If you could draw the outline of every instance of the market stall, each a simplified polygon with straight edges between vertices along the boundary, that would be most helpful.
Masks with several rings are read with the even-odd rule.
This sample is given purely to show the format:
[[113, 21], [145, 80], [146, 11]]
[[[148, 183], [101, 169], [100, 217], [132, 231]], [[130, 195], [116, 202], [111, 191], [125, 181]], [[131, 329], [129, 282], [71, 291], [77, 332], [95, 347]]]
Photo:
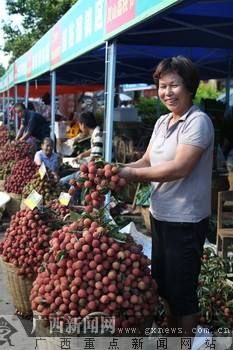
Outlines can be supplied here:
[[[199, 67], [203, 78], [222, 78], [226, 76], [233, 53], [232, 28], [233, 1], [159, 1], [155, 5], [154, 1], [143, 2], [135, 1], [128, 2], [128, 8], [122, 13], [115, 10], [119, 2], [99, 1], [97, 6], [94, 1], [85, 2], [80, 0], [58, 23], [55, 27], [40, 40], [25, 57], [21, 57], [0, 82], [1, 93], [7, 91], [9, 99], [10, 87], [26, 83], [25, 92], [27, 98], [29, 93], [29, 83], [45, 81], [49, 83], [51, 71], [52, 95], [52, 130], [54, 130], [55, 112], [56, 81], [69, 80], [70, 84], [105, 84], [106, 101], [105, 106], [105, 129], [106, 135], [105, 160], [110, 163], [112, 158], [114, 88], [116, 83], [133, 82], [151, 82], [151, 76], [155, 64], [164, 57], [180, 54], [186, 55], [193, 59]], [[18, 211], [13, 218], [2, 249], [6, 264], [15, 263], [19, 269], [23, 261], [25, 270], [34, 262], [31, 256], [25, 261], [25, 251], [20, 251], [16, 257], [10, 249], [15, 249], [12, 231], [17, 228], [17, 235], [24, 231], [20, 224], [37, 231], [40, 222], [45, 233], [50, 232], [39, 244], [44, 244], [37, 259], [38, 266], [44, 263], [45, 269], [25, 271], [35, 280], [31, 296], [32, 309], [47, 319], [52, 311], [59, 317], [70, 314], [84, 318], [89, 314], [96, 311], [111, 315], [118, 309], [117, 321], [124, 328], [151, 315], [152, 309], [157, 303], [157, 293], [148, 268], [149, 262], [141, 252], [142, 248], [126, 237], [119, 234], [117, 226], [113, 232], [105, 218], [99, 216], [103, 207], [104, 195], [111, 189], [120, 191], [120, 180], [117, 176], [117, 172], [110, 164], [96, 163], [82, 168], [81, 182], [76, 184], [78, 188], [85, 187], [85, 209], [81, 218], [73, 217], [72, 221], [59, 229], [44, 227], [36, 208], [35, 216], [29, 211]], [[211, 304], [206, 306], [207, 298], [203, 288], [202, 295], [204, 323], [209, 325], [220, 313], [228, 327], [232, 326], [232, 302], [223, 298], [227, 295], [232, 300], [231, 290], [227, 290], [227, 294], [215, 296], [211, 295]], [[93, 21], [93, 26], [88, 27], [85, 21], [86, 35], [82, 37], [76, 36], [74, 21], [84, 17], [85, 10], [99, 15], [99, 21]], [[223, 262], [211, 254], [203, 258], [204, 262], [215, 260], [222, 266]], [[39, 232], [35, 231], [33, 239], [37, 249]], [[24, 237], [24, 243], [19, 236], [20, 244], [29, 244], [29, 237]], [[88, 217], [94, 208], [98, 210], [97, 216]], [[13, 190], [18, 189], [21, 182], [18, 178], [17, 186]], [[217, 283], [215, 292], [219, 294], [219, 284]], [[68, 28], [71, 39], [69, 43], [67, 37]], [[105, 6], [107, 11], [103, 22]], [[59, 36], [63, 38], [62, 43], [58, 40]], [[57, 50], [48, 50], [52, 47]], [[206, 282], [203, 276], [202, 283]], [[66, 285], [61, 288], [62, 283]]]

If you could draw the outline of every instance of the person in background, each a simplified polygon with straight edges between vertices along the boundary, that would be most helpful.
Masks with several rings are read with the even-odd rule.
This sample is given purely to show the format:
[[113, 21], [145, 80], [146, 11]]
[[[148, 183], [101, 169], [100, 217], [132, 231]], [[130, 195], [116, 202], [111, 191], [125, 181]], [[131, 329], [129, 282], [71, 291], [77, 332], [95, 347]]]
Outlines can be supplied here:
[[51, 97], [49, 92], [47, 92], [42, 96], [41, 100], [42, 98], [43, 105], [41, 107], [41, 113], [44, 118], [49, 122], [51, 121]]
[[77, 140], [82, 139], [83, 135], [80, 129], [79, 120], [78, 116], [74, 113], [72, 113], [71, 117], [71, 121], [69, 126], [67, 130], [66, 137], [65, 139], [57, 139], [57, 152], [63, 156], [71, 156], [74, 152], [74, 146]]
[[[82, 133], [86, 136], [92, 136], [90, 141], [91, 145], [90, 149], [87, 150], [79, 154], [73, 161], [75, 163], [81, 164], [79, 163], [84, 160], [87, 162], [94, 159], [99, 158], [103, 156], [103, 142], [102, 133], [100, 128], [97, 124], [94, 114], [91, 112], [84, 112], [80, 114], [79, 120], [80, 128]], [[66, 186], [68, 189], [70, 186], [69, 184], [71, 180], [78, 180], [80, 171], [77, 171], [72, 174], [67, 176], [60, 179], [60, 184]], [[79, 198], [76, 195], [75, 199]]]
[[52, 139], [48, 137], [47, 137], [43, 139], [41, 146], [41, 150], [37, 151], [35, 155], [34, 160], [35, 164], [39, 166], [43, 163], [45, 164], [46, 168], [50, 170], [53, 174], [56, 180], [58, 178], [60, 163], [60, 159], [58, 155], [53, 151], [54, 147], [54, 144]]
[[[41, 97], [42, 103], [43, 104], [40, 104], [38, 108], [38, 112], [46, 119], [46, 121], [50, 123], [51, 121], [51, 96], [49, 92], [47, 92]], [[64, 117], [57, 107], [57, 104], [55, 104], [55, 120], [58, 121], [63, 120], [64, 118]]]
[[25, 141], [32, 143], [36, 145], [40, 142], [46, 137], [50, 137], [50, 126], [46, 121], [40, 114], [25, 108], [24, 104], [20, 103], [16, 103], [14, 107], [15, 111], [18, 115], [19, 119], [21, 123], [20, 127], [16, 136], [16, 140]]
[[154, 74], [154, 78], [160, 100], [170, 112], [160, 117], [155, 124], [153, 133], [148, 147], [142, 158], [121, 168], [119, 175], [129, 181], [146, 182], [152, 182], [152, 193], [150, 201], [150, 207], [152, 227], [152, 275], [158, 285], [159, 294], [164, 299], [168, 316], [169, 327], [180, 328], [182, 336], [193, 337], [199, 320], [199, 312], [197, 291], [203, 248], [208, 227], [208, 218], [211, 212], [211, 184], [214, 141], [214, 131], [212, 123], [209, 117], [197, 107], [192, 104], [199, 84], [199, 76], [197, 70], [191, 60], [181, 56], [164, 59], [158, 65]]
[[80, 130], [83, 134], [83, 135], [92, 137], [90, 141], [91, 145], [90, 149], [85, 151], [81, 153], [76, 157], [75, 162], [80, 162], [82, 159], [91, 157], [89, 158], [93, 159], [95, 158], [102, 157], [103, 155], [103, 138], [102, 133], [100, 128], [97, 124], [94, 114], [91, 112], [84, 112], [80, 114], [79, 121]]

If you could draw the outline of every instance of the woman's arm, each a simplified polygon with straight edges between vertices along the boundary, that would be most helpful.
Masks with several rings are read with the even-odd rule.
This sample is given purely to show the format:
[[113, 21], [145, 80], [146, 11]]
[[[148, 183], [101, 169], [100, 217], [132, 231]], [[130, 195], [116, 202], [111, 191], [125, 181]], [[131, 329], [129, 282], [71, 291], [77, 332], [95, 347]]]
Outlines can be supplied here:
[[79, 161], [80, 160], [86, 157], [89, 157], [91, 153], [91, 149], [87, 150], [79, 154], [73, 161], [73, 163], [78, 163]]
[[136, 168], [132, 167], [127, 167], [120, 169], [119, 175], [129, 180], [151, 182], [164, 182], [173, 181], [188, 176], [195, 166], [200, 159], [204, 150], [201, 148], [190, 145], [182, 144], [177, 147], [176, 155], [174, 159], [175, 160], [167, 161], [157, 166], [151, 167]]
[[151, 147], [151, 145], [149, 144], [146, 151], [142, 157], [142, 158], [136, 161], [137, 162], [128, 163], [130, 164], [125, 164], [126, 167], [135, 168], [139, 168], [150, 167], [150, 160], [149, 156]]
[[34, 163], [39, 166], [42, 164], [41, 158], [39, 153], [37, 151], [34, 157]]
[[20, 141], [23, 141], [28, 139], [31, 135], [29, 131], [27, 131], [20, 137]]
[[125, 166], [132, 168], [137, 168], [150, 167], [150, 163], [149, 159], [146, 159], [148, 158], [144, 155], [143, 157], [135, 162], [129, 163], [130, 164], [125, 164]]
[[25, 126], [21, 125], [16, 136], [16, 140], [19, 140], [20, 139], [24, 132], [24, 127]]
[[77, 156], [77, 159], [80, 159], [90, 156], [91, 152], [91, 149], [90, 149], [88, 150], [87, 150], [81, 153]]

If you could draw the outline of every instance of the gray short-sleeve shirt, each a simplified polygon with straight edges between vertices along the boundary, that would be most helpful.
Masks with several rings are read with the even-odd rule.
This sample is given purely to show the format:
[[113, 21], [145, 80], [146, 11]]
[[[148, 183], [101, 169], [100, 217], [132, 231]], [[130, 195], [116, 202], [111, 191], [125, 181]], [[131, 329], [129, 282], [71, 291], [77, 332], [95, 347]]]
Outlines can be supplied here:
[[161, 116], [156, 123], [154, 129], [150, 142], [151, 147], [150, 154], [150, 160], [151, 166], [156, 166], [170, 160], [175, 159], [176, 149], [178, 144], [187, 144], [202, 148], [203, 153], [200, 159], [192, 171], [187, 177], [174, 181], [161, 183], [153, 182], [150, 209], [152, 214], [157, 220], [173, 222], [198, 222], [204, 218], [209, 216], [211, 211], [211, 187], [212, 167], [214, 140], [214, 129], [210, 118], [196, 106], [192, 106], [187, 113], [182, 116], [177, 123], [168, 128], [168, 124], [172, 114]]

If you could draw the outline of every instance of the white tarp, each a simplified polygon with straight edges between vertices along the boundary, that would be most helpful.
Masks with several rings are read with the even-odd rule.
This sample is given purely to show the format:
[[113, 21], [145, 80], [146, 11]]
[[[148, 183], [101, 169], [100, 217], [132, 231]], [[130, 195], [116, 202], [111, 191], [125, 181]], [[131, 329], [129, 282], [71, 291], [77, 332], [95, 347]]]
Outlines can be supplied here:
[[10, 201], [10, 196], [5, 192], [0, 192], [0, 208], [4, 207], [2, 208], [4, 208], [6, 204]]
[[121, 229], [120, 232], [128, 234], [132, 234], [131, 235], [137, 243], [142, 245], [143, 247], [143, 252], [150, 260], [151, 256], [151, 248], [152, 242], [151, 237], [149, 237], [145, 235], [138, 231], [134, 223], [132, 222], [129, 223], [129, 224]]

